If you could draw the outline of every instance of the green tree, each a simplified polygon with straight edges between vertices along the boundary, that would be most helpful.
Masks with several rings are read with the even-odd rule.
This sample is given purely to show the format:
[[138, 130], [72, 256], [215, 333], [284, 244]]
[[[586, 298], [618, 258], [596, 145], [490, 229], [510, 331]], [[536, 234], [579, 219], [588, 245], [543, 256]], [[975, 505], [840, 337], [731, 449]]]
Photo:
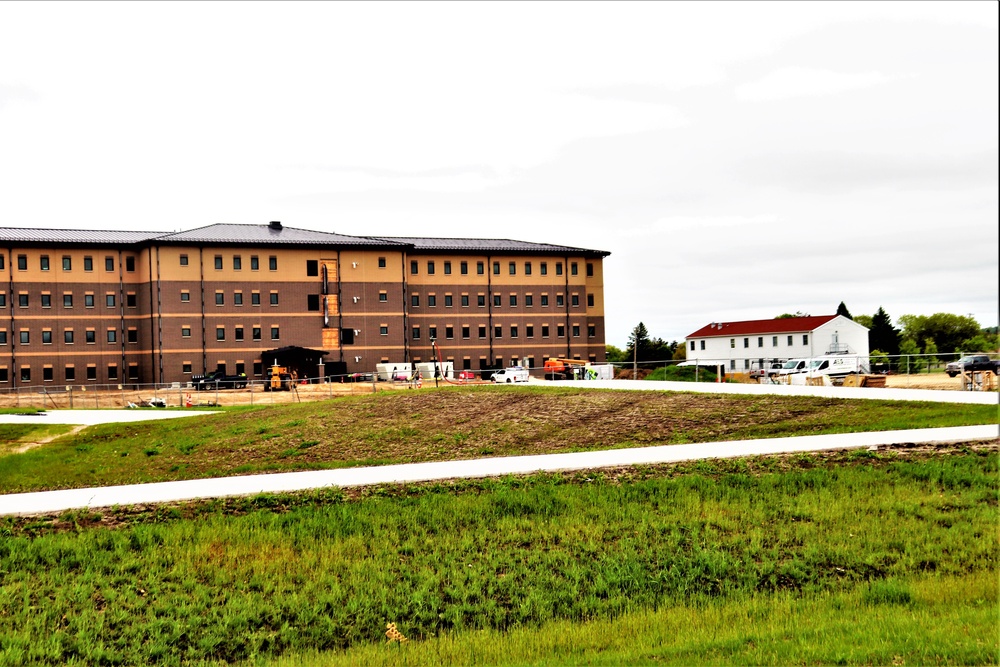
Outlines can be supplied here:
[[682, 361], [686, 359], [686, 345], [680, 344], [675, 350], [672, 356], [672, 360]]
[[836, 314], [841, 315], [847, 318], [852, 320], [854, 319], [851, 315], [843, 301], [841, 301], [837, 309]]
[[961, 343], [959, 351], [967, 353], [972, 352], [976, 352], [995, 353], [1000, 351], [1000, 336], [994, 333], [990, 333], [985, 329], [975, 336], [966, 340]]
[[920, 348], [914, 340], [909, 338], [904, 338], [899, 345], [899, 352], [902, 356], [899, 362], [899, 368], [900, 372], [908, 372], [913, 373], [922, 371], [926, 366], [925, 358], [920, 356], [911, 356], [920, 354]]
[[609, 344], [610, 345], [606, 345], [606, 358], [609, 363], [620, 363], [629, 360], [629, 358], [626, 351]]
[[[938, 349], [933, 339], [927, 338], [924, 342], [924, 354], [931, 355], [935, 355], [938, 353]], [[928, 357], [927, 360], [929, 364], [932, 360], [932, 358]]]
[[797, 312], [793, 314], [789, 313], [784, 313], [775, 317], [775, 319], [784, 319], [802, 317], [807, 317], [811, 316], [807, 313], [804, 313], [800, 311], [795, 311]]
[[947, 313], [936, 313], [930, 316], [912, 315], [904, 315], [899, 318], [899, 323], [903, 328], [903, 337], [918, 341], [925, 341], [929, 338], [933, 340], [937, 349], [944, 352], [955, 352], [961, 347], [963, 342], [979, 334], [981, 330], [979, 323], [972, 317]]
[[890, 356], [894, 356], [900, 353], [900, 331], [892, 326], [892, 320], [881, 306], [872, 318], [869, 334], [869, 348], [883, 351]]
[[873, 317], [865, 314], [860, 314], [862, 315], [854, 316], [853, 320], [857, 323], [862, 325], [869, 329], [872, 329]]
[[627, 360], [631, 361], [634, 359], [641, 361], [645, 360], [649, 352], [650, 341], [648, 331], [643, 322], [640, 322], [632, 331], [629, 337], [627, 352]]

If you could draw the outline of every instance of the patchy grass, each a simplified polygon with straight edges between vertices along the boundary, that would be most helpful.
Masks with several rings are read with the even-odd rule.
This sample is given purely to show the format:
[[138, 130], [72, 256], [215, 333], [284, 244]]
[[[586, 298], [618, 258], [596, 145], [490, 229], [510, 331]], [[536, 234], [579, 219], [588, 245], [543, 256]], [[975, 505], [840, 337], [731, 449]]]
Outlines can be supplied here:
[[[511, 478], [277, 495], [151, 508], [127, 508], [0, 521], [0, 664], [220, 664], [238, 662], [293, 664], [691, 664], [996, 664], [999, 476], [996, 443], [978, 449], [945, 448], [760, 458]], [[384, 634], [390, 621], [411, 641], [387, 646]]]
[[97, 426], [25, 453], [0, 457], [0, 488], [8, 492], [136, 483], [255, 473], [532, 454], [842, 432], [996, 423], [996, 407], [910, 402], [855, 401], [804, 397], [750, 397], [658, 392], [624, 392], [566, 388], [476, 387], [387, 393], [271, 407], [228, 409], [222, 414], [154, 422]]

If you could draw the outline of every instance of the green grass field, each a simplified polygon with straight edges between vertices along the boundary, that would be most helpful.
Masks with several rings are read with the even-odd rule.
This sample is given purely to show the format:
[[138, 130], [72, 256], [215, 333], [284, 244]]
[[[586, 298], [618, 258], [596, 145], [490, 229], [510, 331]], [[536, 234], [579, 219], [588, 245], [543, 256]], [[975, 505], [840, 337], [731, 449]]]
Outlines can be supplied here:
[[[123, 508], [51, 519], [0, 519], [0, 665], [127, 664], [630, 664], [997, 664], [998, 460], [996, 444], [921, 453], [860, 451], [501, 479], [236, 499], [160, 508]], [[410, 640], [402, 645], [387, 643], [383, 632], [390, 621]]]
[[272, 407], [227, 409], [223, 414], [160, 422], [96, 426], [17, 455], [8, 455], [13, 447], [51, 433], [33, 433], [27, 425], [0, 427], [0, 489], [5, 493], [161, 481], [255, 473], [462, 459], [828, 433], [997, 423], [997, 407], [911, 402], [856, 401], [799, 397], [711, 396], [681, 393], [605, 391], [559, 388], [476, 387], [386, 393]]

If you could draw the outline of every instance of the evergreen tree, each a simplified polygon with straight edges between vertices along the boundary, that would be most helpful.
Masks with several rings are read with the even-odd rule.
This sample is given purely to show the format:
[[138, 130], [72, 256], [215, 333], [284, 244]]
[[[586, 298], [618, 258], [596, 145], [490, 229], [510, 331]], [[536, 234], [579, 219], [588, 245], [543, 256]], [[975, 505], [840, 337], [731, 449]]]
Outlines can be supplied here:
[[627, 352], [627, 359], [630, 360], [634, 359], [643, 360], [646, 355], [648, 355], [650, 343], [649, 335], [644, 323], [640, 322], [632, 331], [629, 337]]
[[869, 333], [869, 348], [879, 350], [891, 356], [899, 355], [900, 349], [900, 332], [892, 326], [892, 320], [881, 306], [872, 318], [872, 324]]
[[841, 315], [849, 319], [854, 320], [847, 308], [844, 302], [841, 301], [837, 309], [836, 314]]

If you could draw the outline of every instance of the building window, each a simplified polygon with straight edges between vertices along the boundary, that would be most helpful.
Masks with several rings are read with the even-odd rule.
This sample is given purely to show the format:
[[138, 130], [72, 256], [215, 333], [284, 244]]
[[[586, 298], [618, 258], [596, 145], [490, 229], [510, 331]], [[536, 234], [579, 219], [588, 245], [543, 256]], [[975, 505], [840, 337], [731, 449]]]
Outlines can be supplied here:
[[550, 304], [549, 303], [548, 295], [544, 294], [542, 295], [541, 296], [541, 305], [542, 307], [546, 307]]
[[808, 335], [803, 335], [802, 340], [803, 345], [808, 345]]
[[271, 306], [275, 306], [279, 305], [279, 296], [277, 291], [271, 291], [269, 297], [269, 302]]
[[42, 330], [42, 344], [52, 344], [52, 334], [51, 330]]
[[243, 306], [243, 295], [241, 291], [235, 291], [234, 294], [234, 306]]
[[44, 292], [41, 296], [41, 308], [51, 308], [51, 295]]
[[129, 364], [128, 375], [130, 380], [139, 380], [138, 366], [137, 364]]
[[731, 349], [735, 349], [736, 345], [735, 344], [735, 338], [731, 338], [730, 341], [730, 345]]
[[460, 264], [460, 271], [461, 275], [467, 275], [468, 273], [468, 262], [466, 261], [461, 261]]
[[453, 326], [446, 326], [445, 332], [446, 334], [446, 339], [453, 339], [454, 337], [454, 333]]
[[428, 307], [436, 307], [436, 296], [437, 295], [432, 294], [428, 295]]
[[135, 256], [126, 256], [125, 260], [126, 262], [126, 272], [135, 272]]
[[320, 309], [320, 295], [316, 294], [308, 294], [307, 297], [307, 310], [311, 312], [318, 312]]
[[445, 275], [450, 275], [452, 272], [452, 266], [450, 261], [444, 261], [443, 266], [443, 270]]
[[579, 337], [580, 335], [580, 326], [578, 325], [572, 325], [572, 336], [575, 337]]
[[449, 307], [449, 308], [453, 306], [453, 299], [452, 295], [448, 294], [446, 295], [445, 296], [445, 307]]
[[555, 266], [556, 271], [555, 272], [557, 276], [561, 276], [563, 273], [563, 266], [561, 262], [557, 262]]
[[533, 305], [533, 297], [531, 294], [527, 294], [526, 296], [525, 294], [525, 307], [532, 307]]
[[477, 265], [477, 275], [484, 275], [485, 271], [485, 269], [484, 262], [478, 260]]
[[379, 329], [380, 335], [385, 336], [389, 335], [388, 334], [388, 326], [386, 325], [381, 325]]
[[533, 338], [534, 334], [534, 329], [533, 325], [526, 325], [525, 329], [526, 337], [529, 338]]
[[571, 305], [574, 307], [579, 307], [579, 297], [576, 293], [571, 296]]
[[749, 338], [744, 337], [746, 338], [743, 339], [743, 347], [745, 348], [749, 348]]
[[220, 255], [214, 255], [214, 268], [217, 270], [223, 270], [223, 257]]
[[593, 263], [588, 262], [586, 265], [586, 273], [587, 277], [593, 277], [594, 275], [594, 267]]
[[233, 255], [233, 271], [240, 271], [242, 268], [242, 260], [241, 255]]
[[478, 330], [478, 336], [481, 340], [486, 338], [486, 326], [484, 325], [479, 325]]
[[419, 307], [419, 294], [412, 294], [411, 297], [411, 307], [415, 307], [413, 308]]
[[215, 304], [218, 306], [224, 306], [224, 293], [220, 291], [215, 293]]
[[378, 268], [382, 268], [382, 269], [386, 268], [387, 264], [386, 263], [386, 257], [382, 256], [383, 257], [378, 257]]
[[6, 293], [4, 292], [0, 292], [0, 308], [6, 308]]
[[511, 325], [510, 328], [510, 337], [513, 338], [518, 338], [518, 329], [517, 325]]
[[108, 364], [108, 380], [118, 380], [118, 369], [117, 365], [113, 364]]
[[190, 338], [191, 336], [191, 328], [186, 326], [181, 328], [181, 334], [182, 338]]
[[572, 262], [570, 265], [570, 271], [571, 275], [575, 276], [578, 275], [578, 266], [577, 262]]
[[23, 271], [27, 270], [27, 256], [22, 254], [17, 256], [17, 269]]
[[62, 256], [62, 267], [63, 271], [72, 271], [72, 262], [71, 257], [67, 256]]
[[73, 308], [73, 294], [64, 294], [63, 298], [63, 302], [64, 308]]
[[251, 306], [260, 306], [260, 293], [255, 291], [251, 293]]
[[792, 346], [793, 344], [793, 336], [789, 335], [788, 337], [787, 335], [787, 344], [788, 346]]
[[593, 294], [588, 294], [587, 297], [587, 304], [590, 308], [594, 307], [594, 303], [595, 303]]
[[131, 328], [127, 330], [127, 343], [138, 343], [138, 334], [137, 329]]
[[106, 294], [106, 306], [110, 308], [114, 308], [116, 304], [116, 299], [114, 294]]
[[757, 341], [759, 349], [761, 347], [763, 347], [763, 337], [758, 337]]
[[19, 339], [21, 344], [24, 345], [30, 344], [30, 332], [26, 330], [19, 331]]
[[259, 271], [259, 257], [255, 255], [251, 255], [250, 260], [250, 267], [252, 271]]
[[706, 344], [705, 340], [701, 340], [700, 343], [700, 348], [701, 350], [705, 350], [705, 346]]
[[137, 306], [136, 293], [126, 293], [126, 306], [130, 308], [136, 308]]
[[549, 325], [542, 325], [541, 330], [541, 336], [544, 338], [548, 338], [550, 334], [550, 330]]
[[112, 329], [107, 329], [107, 343], [116, 343], [117, 337], [116, 330]]
[[88, 344], [96, 344], [96, 331], [92, 330], [87, 330], [85, 333], [85, 342]]
[[312, 277], [318, 277], [319, 273], [318, 266], [318, 260], [306, 260], [306, 272], [307, 276]]
[[385, 291], [380, 291], [379, 294], [379, 302], [387, 302], [387, 292]]
[[18, 299], [19, 307], [23, 308], [27, 308], [29, 304], [29, 299], [28, 294], [23, 293], [18, 295]]
[[557, 326], [557, 338], [561, 338], [565, 337], [565, 326], [561, 324], [560, 324], [558, 325]]
[[511, 307], [516, 307], [517, 305], [517, 295], [515, 294], [510, 294], [509, 297], [509, 303]]
[[278, 262], [276, 256], [269, 256], [269, 271], [278, 271]]
[[509, 275], [516, 275], [516, 262], [511, 261], [510, 263], [509, 261]]
[[465, 294], [464, 293], [461, 297], [461, 303], [462, 307], [469, 307], [470, 303], [469, 302], [469, 296]]
[[191, 374], [192, 372], [192, 364], [189, 362], [186, 362], [182, 363], [182, 373], [185, 374]]
[[437, 326], [428, 326], [428, 338], [433, 341], [437, 338]]
[[92, 294], [85, 294], [85, 308], [93, 308], [95, 304], [94, 295]]
[[43, 271], [50, 271], [50, 263], [49, 256], [43, 254], [40, 258], [40, 269]]
[[419, 270], [419, 266], [417, 261], [415, 260], [411, 260], [410, 265], [410, 271], [412, 275], [417, 275]]
[[477, 297], [477, 306], [480, 307], [485, 307], [486, 303], [486, 299], [484, 294], [478, 294]]
[[97, 377], [96, 366], [92, 365], [88, 365], [86, 369], [86, 379], [89, 381], [96, 381]]
[[427, 274], [432, 276], [435, 272], [435, 262], [433, 261], [427, 261]]
[[495, 275], [499, 275], [500, 273], [500, 262], [494, 260], [493, 265], [493, 274]]
[[261, 340], [262, 336], [262, 332], [261, 327], [257, 326], [252, 327], [252, 340], [257, 341]]
[[496, 307], [500, 307], [501, 305], [501, 295], [497, 294], [496, 293], [493, 297], [493, 306]]
[[695, 341], [691, 341], [690, 344], [690, 350], [693, 351], [696, 349], [695, 345], [696, 347]]
[[420, 338], [420, 327], [418, 326], [414, 326], [416, 327], [412, 327], [412, 339], [417, 340], [421, 339]]
[[524, 271], [525, 275], [532, 275], [532, 263], [529, 261], [525, 261], [524, 266]]
[[772, 347], [777, 347], [778, 345], [778, 336], [773, 336], [772, 339]]
[[216, 341], [225, 341], [225, 327], [217, 327], [216, 334]]
[[114, 272], [115, 268], [114, 258], [110, 256], [105, 256], [105, 270], [108, 272]]
[[67, 365], [65, 368], [65, 377], [66, 381], [75, 381], [75, 366]]
[[596, 337], [596, 325], [590, 324], [588, 326], [588, 338], [592, 338]]
[[270, 331], [271, 335], [271, 340], [279, 340], [280, 338], [280, 334], [279, 327], [271, 327]]
[[[187, 254], [181, 254], [179, 257], [179, 262], [180, 266], [188, 266], [189, 264], [189, 259]], [[85, 260], [86, 262], [86, 257]]]
[[68, 330], [64, 330], [64, 342], [67, 344], [74, 344], [74, 334], [73, 330]]
[[5, 330], [0, 330], [0, 345], [7, 345], [8, 341], [7, 336], [7, 331]]
[[470, 327], [467, 325], [463, 325], [462, 328], [462, 338], [467, 340], [470, 336]]
[[43, 381], [47, 381], [49, 382], [53, 380], [53, 370], [51, 366], [43, 367]]
[[557, 294], [556, 299], [556, 306], [559, 307], [563, 307], [564, 305], [564, 296], [561, 294]]
[[181, 302], [189, 302], [190, 300], [190, 293], [187, 291], [182, 291], [180, 295], [180, 298]]

